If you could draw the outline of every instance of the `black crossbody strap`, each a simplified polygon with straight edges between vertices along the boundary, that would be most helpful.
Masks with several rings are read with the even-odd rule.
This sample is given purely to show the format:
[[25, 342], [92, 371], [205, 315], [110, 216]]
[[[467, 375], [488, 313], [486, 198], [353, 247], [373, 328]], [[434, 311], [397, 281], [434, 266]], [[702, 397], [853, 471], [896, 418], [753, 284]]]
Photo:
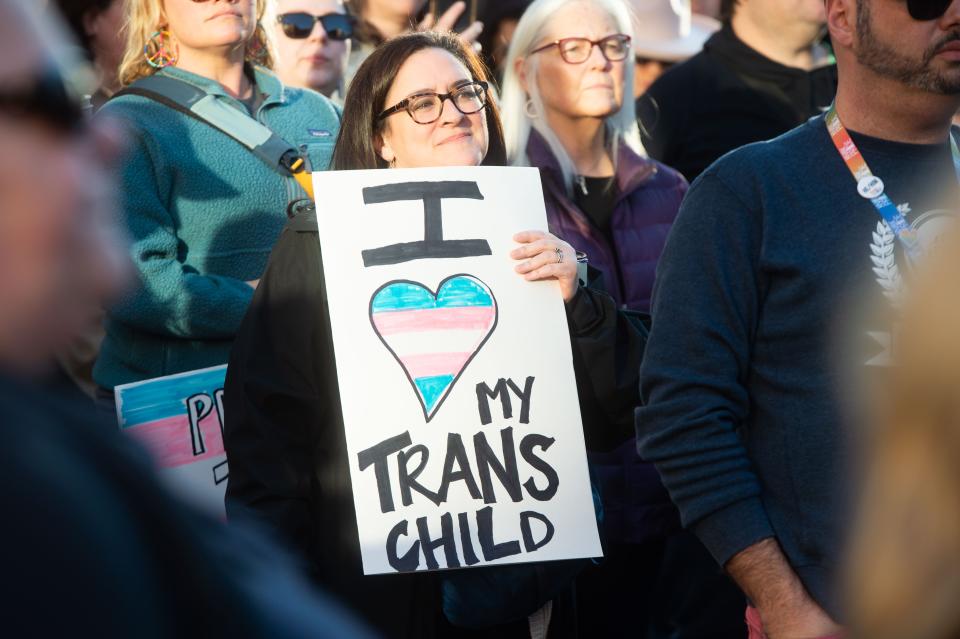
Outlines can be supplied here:
[[219, 98], [187, 82], [165, 76], [153, 75], [138, 80], [113, 96], [138, 95], [153, 100], [196, 119], [219, 131], [243, 145], [273, 170], [284, 176], [293, 177], [309, 196], [313, 198], [312, 181], [305, 161], [294, 147], [267, 127], [249, 115], [227, 104]]

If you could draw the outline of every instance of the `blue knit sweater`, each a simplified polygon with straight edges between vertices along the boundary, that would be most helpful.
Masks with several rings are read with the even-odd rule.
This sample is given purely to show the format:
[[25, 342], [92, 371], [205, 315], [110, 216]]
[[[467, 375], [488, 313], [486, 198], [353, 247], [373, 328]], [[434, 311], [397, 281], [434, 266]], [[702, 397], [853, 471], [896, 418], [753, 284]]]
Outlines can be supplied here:
[[[305, 196], [293, 178], [281, 176], [239, 143], [202, 122], [143, 96], [125, 95], [110, 101], [97, 115], [118, 117], [130, 125], [130, 150], [120, 169], [122, 210], [132, 243], [131, 254], [140, 276], [140, 284], [107, 312], [106, 337], [93, 372], [96, 383], [105, 387], [226, 363], [234, 336], [254, 291], [245, 281], [260, 278], [275, 240], [285, 223], [288, 202]], [[255, 117], [291, 144], [306, 150], [314, 170], [327, 169], [339, 128], [340, 111], [319, 93], [283, 86], [273, 74], [259, 68], [254, 71], [257, 88], [263, 97]], [[227, 95], [220, 84], [174, 67], [158, 72], [194, 84], [246, 113], [246, 106]]]

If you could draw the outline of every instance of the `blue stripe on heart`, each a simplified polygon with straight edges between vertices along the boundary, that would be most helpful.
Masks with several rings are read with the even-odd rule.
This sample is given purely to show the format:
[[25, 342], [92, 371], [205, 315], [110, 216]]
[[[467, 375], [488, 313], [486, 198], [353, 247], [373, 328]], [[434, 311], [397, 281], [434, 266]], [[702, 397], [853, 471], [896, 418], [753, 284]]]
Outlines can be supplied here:
[[374, 297], [371, 310], [375, 313], [382, 312], [420, 310], [435, 308], [448, 308], [493, 305], [493, 300], [487, 288], [476, 280], [458, 276], [442, 285], [436, 297], [421, 284], [410, 282], [395, 282], [381, 289]]
[[[370, 319], [375, 332], [404, 370], [415, 391], [428, 423], [433, 417], [463, 371], [489, 337], [497, 321], [496, 303], [490, 290], [483, 282], [469, 275], [456, 275], [441, 282], [436, 295], [420, 283], [408, 281], [390, 281], [373, 294], [370, 305]], [[457, 331], [447, 334], [447, 343], [453, 344], [450, 353], [431, 349], [430, 335], [442, 335], [446, 331]], [[427, 336], [423, 341], [416, 338], [417, 333]]]
[[452, 384], [455, 378], [454, 375], [438, 375], [440, 376], [422, 377], [414, 379], [414, 384], [419, 391], [428, 414], [432, 413], [438, 402], [442, 397], [444, 393]]

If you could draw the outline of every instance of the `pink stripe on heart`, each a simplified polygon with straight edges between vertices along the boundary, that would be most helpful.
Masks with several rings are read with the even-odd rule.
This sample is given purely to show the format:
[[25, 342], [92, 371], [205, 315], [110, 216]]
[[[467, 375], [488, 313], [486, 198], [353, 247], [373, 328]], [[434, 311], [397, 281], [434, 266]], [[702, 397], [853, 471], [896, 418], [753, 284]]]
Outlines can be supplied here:
[[479, 307], [440, 308], [419, 310], [379, 312], [372, 315], [372, 320], [380, 336], [387, 336], [399, 333], [445, 330], [486, 330], [494, 320], [496, 309], [491, 306]]
[[413, 379], [443, 375], [452, 375], [461, 370], [470, 357], [472, 353], [465, 352], [463, 353], [433, 353], [403, 356], [399, 358], [404, 368]]
[[190, 430], [189, 419], [186, 415], [180, 415], [143, 424], [130, 428], [125, 431], [137, 439], [150, 453], [160, 468], [168, 468], [180, 466], [224, 454], [224, 445], [216, 411], [213, 412], [201, 421], [199, 427], [202, 434], [206, 452], [200, 455], [194, 455]]

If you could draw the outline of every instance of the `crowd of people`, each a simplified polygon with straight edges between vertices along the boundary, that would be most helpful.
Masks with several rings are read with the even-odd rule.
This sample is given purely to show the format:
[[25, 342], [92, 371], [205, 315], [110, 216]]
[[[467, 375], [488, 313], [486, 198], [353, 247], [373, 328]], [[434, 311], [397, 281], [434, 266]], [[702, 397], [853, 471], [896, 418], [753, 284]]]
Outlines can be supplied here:
[[[44, 3], [0, 2], [0, 418], [5, 629], [15, 636], [363, 637], [921, 638], [946, 639], [960, 632], [954, 601], [960, 581], [960, 427], [955, 388], [960, 370], [955, 289], [960, 241], [949, 225], [960, 203], [960, 149], [951, 124], [960, 107], [960, 0], [458, 0], [54, 0]], [[517, 165], [538, 168], [549, 230], [515, 229], [514, 270], [523, 281], [556, 281], [564, 304], [603, 549], [602, 559], [371, 576], [363, 574], [317, 223], [324, 194], [314, 192], [311, 172]], [[146, 456], [116, 429], [116, 386], [226, 364], [223, 439], [230, 465], [224, 525], [167, 494]]]

